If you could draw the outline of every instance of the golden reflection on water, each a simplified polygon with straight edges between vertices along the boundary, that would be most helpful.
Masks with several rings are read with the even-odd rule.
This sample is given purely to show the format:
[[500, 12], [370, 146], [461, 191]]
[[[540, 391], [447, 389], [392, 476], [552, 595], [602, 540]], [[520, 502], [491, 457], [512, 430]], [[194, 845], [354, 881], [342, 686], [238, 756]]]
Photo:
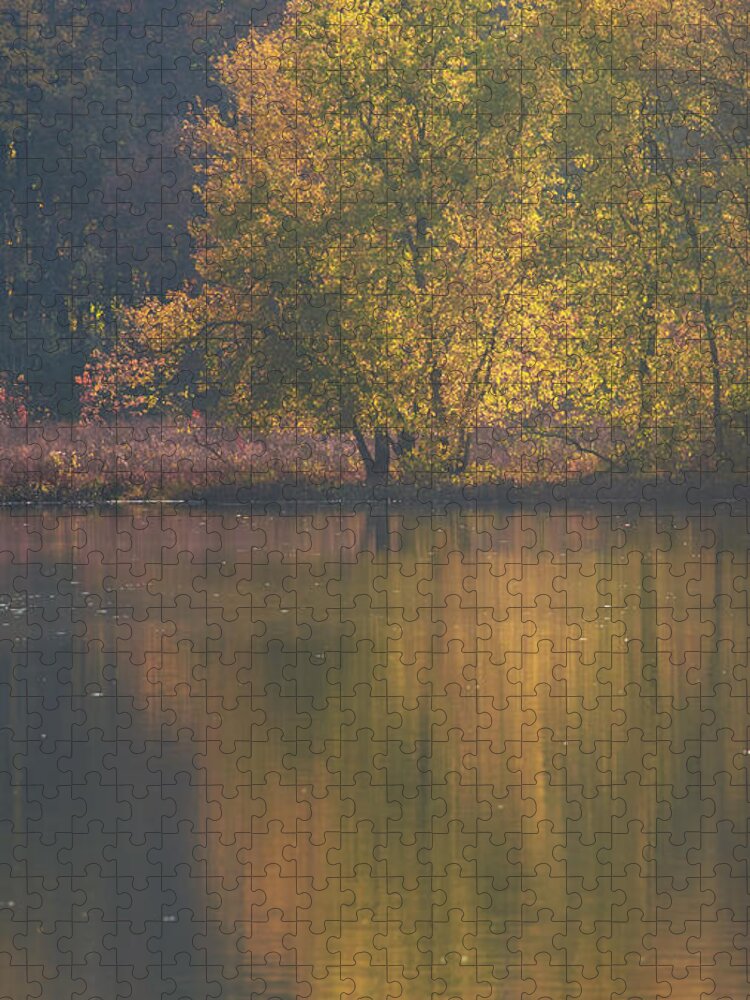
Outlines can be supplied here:
[[737, 997], [748, 994], [748, 583], [746, 522], [728, 517], [598, 518], [592, 513], [513, 515], [500, 511], [427, 517], [315, 511], [298, 516], [261, 516], [164, 506], [76, 514], [7, 512], [0, 516], [0, 619], [3, 767], [0, 771], [0, 997], [31, 997], [162, 997], [395, 997]]

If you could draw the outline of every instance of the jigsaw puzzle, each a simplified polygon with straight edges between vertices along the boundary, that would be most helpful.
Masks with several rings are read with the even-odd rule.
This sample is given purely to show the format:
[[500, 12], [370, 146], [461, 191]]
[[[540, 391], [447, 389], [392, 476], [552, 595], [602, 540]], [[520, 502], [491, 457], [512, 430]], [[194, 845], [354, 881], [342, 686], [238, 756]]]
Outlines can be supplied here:
[[750, 3], [746, 0], [91, 0], [19, 0], [0, 21], [0, 1000], [333, 1000], [481, 1000], [738, 1000], [750, 998], [750, 833], [748, 264], [750, 260]]

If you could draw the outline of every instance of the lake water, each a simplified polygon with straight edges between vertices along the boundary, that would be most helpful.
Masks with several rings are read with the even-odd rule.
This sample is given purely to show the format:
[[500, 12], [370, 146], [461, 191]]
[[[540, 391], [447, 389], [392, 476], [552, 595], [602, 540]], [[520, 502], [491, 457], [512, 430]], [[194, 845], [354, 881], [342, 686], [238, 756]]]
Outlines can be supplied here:
[[167, 505], [80, 512], [9, 510], [0, 515], [0, 998], [295, 998], [664, 997], [747, 997], [749, 903], [748, 525], [728, 516], [600, 517], [593, 512], [517, 515], [502, 510], [438, 515], [345, 513], [329, 508], [261, 516]]

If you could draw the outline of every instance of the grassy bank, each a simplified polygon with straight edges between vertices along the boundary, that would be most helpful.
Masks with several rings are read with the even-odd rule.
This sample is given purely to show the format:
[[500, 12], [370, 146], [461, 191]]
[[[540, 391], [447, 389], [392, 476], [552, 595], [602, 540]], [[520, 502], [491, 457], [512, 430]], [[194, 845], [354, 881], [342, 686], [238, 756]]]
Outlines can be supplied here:
[[230, 503], [315, 501], [354, 504], [385, 500], [412, 505], [439, 502], [533, 503], [626, 504], [661, 500], [688, 503], [744, 503], [749, 479], [745, 471], [726, 465], [706, 465], [686, 470], [611, 469], [594, 457], [578, 455], [556, 443], [530, 455], [518, 444], [515, 449], [489, 432], [477, 439], [472, 462], [461, 476], [450, 476], [428, 469], [405, 471], [395, 466], [387, 482], [367, 483], [354, 440], [344, 436], [333, 438], [290, 432], [259, 436], [226, 429], [169, 425], [151, 421], [122, 425], [48, 423], [0, 426], [0, 502], [20, 502], [195, 501]]

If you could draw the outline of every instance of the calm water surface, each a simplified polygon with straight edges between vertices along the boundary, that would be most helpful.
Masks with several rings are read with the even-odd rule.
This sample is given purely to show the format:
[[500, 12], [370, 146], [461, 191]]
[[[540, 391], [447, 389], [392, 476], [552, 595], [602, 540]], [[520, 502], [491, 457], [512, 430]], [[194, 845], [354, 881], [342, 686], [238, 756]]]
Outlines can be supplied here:
[[748, 525], [732, 517], [597, 518], [593, 513], [513, 515], [497, 511], [439, 516], [343, 514], [330, 509], [262, 516], [165, 506], [78, 513], [5, 511], [0, 518], [0, 998], [84, 998], [388, 998], [747, 997], [748, 986], [748, 762]]

